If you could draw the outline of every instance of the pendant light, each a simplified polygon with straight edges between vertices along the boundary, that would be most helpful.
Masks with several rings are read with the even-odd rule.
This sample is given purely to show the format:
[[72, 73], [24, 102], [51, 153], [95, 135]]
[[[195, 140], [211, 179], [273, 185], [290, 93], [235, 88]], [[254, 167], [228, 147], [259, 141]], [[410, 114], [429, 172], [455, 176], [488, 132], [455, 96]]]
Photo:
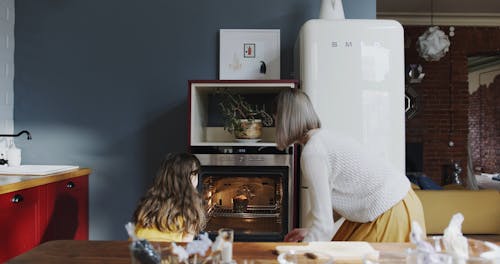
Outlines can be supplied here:
[[423, 33], [418, 39], [416, 44], [417, 50], [420, 56], [427, 61], [439, 61], [448, 52], [450, 44], [448, 37], [438, 26], [434, 26], [433, 21], [433, 0], [431, 0], [431, 25], [426, 32]]

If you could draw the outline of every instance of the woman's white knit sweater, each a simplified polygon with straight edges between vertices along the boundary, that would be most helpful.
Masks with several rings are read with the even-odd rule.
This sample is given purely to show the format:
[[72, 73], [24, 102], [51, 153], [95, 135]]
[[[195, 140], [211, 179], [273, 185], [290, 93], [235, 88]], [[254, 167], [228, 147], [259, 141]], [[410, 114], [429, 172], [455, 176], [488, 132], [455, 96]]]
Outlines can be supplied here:
[[330, 241], [334, 234], [332, 209], [350, 221], [363, 223], [372, 221], [403, 199], [410, 189], [410, 182], [404, 174], [398, 171], [385, 160], [366, 151], [354, 140], [323, 129], [313, 131], [304, 147], [301, 156], [302, 184], [306, 189], [310, 208], [301, 208], [309, 211], [304, 220], [303, 227], [308, 227], [309, 231], [303, 241]]

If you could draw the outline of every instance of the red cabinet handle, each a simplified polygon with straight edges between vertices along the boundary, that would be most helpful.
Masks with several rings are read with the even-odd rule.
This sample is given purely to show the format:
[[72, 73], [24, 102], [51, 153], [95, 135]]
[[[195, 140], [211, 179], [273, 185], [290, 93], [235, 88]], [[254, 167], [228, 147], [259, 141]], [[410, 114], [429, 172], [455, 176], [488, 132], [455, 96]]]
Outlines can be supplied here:
[[74, 182], [70, 181], [66, 184], [66, 187], [72, 189], [70, 188], [74, 188], [75, 185]]
[[11, 198], [12, 203], [18, 203], [22, 202], [24, 198], [23, 197], [23, 196], [19, 194], [15, 194], [12, 199]]

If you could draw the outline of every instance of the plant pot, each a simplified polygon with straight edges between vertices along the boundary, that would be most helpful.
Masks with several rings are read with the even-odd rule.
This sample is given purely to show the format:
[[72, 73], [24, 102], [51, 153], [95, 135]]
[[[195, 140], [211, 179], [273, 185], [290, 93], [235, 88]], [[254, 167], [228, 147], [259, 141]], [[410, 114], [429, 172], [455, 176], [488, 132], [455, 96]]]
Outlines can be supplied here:
[[258, 139], [261, 137], [262, 133], [262, 121], [259, 119], [247, 120], [249, 119], [241, 119], [240, 122], [241, 130], [234, 133], [235, 138], [240, 139]]

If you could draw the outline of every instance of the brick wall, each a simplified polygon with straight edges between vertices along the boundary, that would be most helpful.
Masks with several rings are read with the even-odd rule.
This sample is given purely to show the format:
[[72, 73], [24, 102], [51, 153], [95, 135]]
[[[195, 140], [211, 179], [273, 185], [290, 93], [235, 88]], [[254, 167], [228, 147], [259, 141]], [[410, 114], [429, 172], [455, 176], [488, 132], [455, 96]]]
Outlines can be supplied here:
[[13, 88], [14, 66], [14, 0], [1, 0], [0, 3], [0, 133], [13, 133]]
[[[463, 169], [462, 180], [466, 173], [469, 99], [468, 84], [467, 57], [472, 55], [485, 54], [496, 52], [500, 52], [500, 27], [455, 27], [455, 36], [450, 38], [451, 43], [450, 50], [444, 58], [436, 62], [428, 62], [418, 56], [415, 45], [417, 38], [429, 27], [423, 26], [405, 26], [405, 42], [407, 46], [405, 50], [405, 64], [421, 64], [426, 75], [422, 82], [413, 86], [419, 96], [420, 107], [418, 112], [413, 119], [406, 121], [406, 142], [423, 142], [423, 159], [424, 173], [433, 178], [436, 182], [441, 183], [445, 167], [453, 161], [459, 161]], [[445, 33], [449, 32], [448, 27], [440, 27]], [[448, 146], [450, 141], [454, 143], [453, 147]], [[495, 151], [499, 152], [497, 144]]]
[[495, 103], [494, 101], [495, 109], [495, 113], [494, 122], [496, 133], [495, 137], [496, 139], [496, 143], [495, 156], [494, 158], [496, 163], [496, 167], [495, 172], [500, 172], [500, 102], [500, 77], [497, 77], [494, 82], [492, 86], [495, 92]]
[[481, 167], [481, 135], [481, 131], [482, 115], [481, 117], [482, 106], [481, 108], [482, 103], [480, 99], [482, 98], [484, 92], [483, 90], [484, 86], [480, 86], [474, 93], [470, 95], [469, 114], [469, 140], [471, 147], [471, 152], [473, 163], [474, 169], [475, 171], [477, 167]]
[[483, 172], [490, 173], [500, 172], [500, 100], [500, 76], [499, 74], [489, 86], [481, 85], [476, 92], [472, 94], [470, 98], [469, 115], [469, 127], [471, 135], [470, 140], [473, 147], [473, 167], [479, 169]]

